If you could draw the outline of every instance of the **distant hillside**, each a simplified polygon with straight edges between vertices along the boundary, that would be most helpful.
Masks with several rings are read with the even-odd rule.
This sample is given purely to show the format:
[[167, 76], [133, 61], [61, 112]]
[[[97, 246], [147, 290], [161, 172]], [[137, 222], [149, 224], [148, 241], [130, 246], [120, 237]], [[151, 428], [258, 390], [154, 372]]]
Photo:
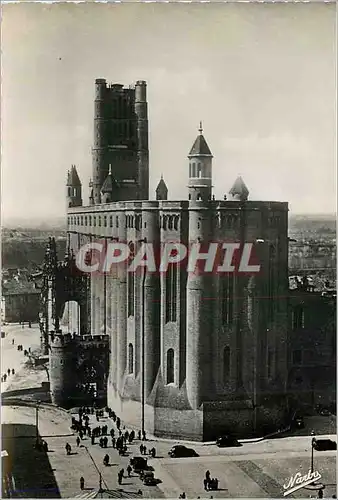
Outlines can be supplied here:
[[45, 232], [41, 231], [35, 232], [24, 230], [20, 231], [8, 229], [2, 231], [2, 265], [5, 270], [12, 267], [19, 268], [26, 268], [30, 270], [40, 266], [43, 262], [46, 250], [47, 241], [50, 236], [54, 236], [57, 242], [58, 258], [62, 259], [65, 253], [66, 247], [66, 236], [64, 232], [60, 231], [50, 232], [52, 231]]

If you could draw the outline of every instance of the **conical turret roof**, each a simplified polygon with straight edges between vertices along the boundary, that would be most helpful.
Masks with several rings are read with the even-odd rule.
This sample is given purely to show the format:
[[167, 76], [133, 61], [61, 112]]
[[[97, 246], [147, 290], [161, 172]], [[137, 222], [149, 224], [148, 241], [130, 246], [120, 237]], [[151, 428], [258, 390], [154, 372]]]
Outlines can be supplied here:
[[241, 176], [238, 176], [236, 180], [229, 192], [230, 196], [236, 197], [242, 200], [246, 200], [248, 198], [249, 192], [249, 191], [243, 180]]
[[115, 179], [112, 175], [111, 169], [111, 165], [109, 171], [109, 172], [102, 186], [101, 191], [103, 193], [112, 193], [115, 186], [117, 186], [117, 183]]
[[72, 165], [70, 171], [68, 171], [67, 181], [67, 185], [70, 186], [81, 186], [81, 182], [77, 172], [76, 167], [75, 165]]
[[162, 192], [166, 191], [167, 193], [168, 189], [164, 180], [163, 179], [162, 175], [161, 178], [157, 186], [156, 191], [157, 192], [161, 191]]
[[189, 158], [195, 156], [211, 156], [212, 158], [212, 154], [208, 145], [202, 133], [203, 131], [202, 127], [202, 123], [200, 123], [199, 134], [196, 139], [192, 147], [188, 156]]

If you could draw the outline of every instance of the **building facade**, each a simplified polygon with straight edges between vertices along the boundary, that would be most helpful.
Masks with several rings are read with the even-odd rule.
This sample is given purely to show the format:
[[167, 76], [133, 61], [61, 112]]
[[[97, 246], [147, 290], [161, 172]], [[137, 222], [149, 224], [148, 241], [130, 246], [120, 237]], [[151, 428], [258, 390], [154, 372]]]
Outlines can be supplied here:
[[288, 364], [289, 368], [288, 377], [289, 398], [290, 404], [296, 410], [301, 409], [305, 412], [311, 412], [316, 406], [327, 407], [336, 407], [336, 296], [325, 295], [325, 293], [316, 291], [308, 284], [306, 278], [289, 292], [288, 339]]
[[82, 328], [94, 335], [101, 334], [110, 336], [110, 357], [107, 393], [108, 405], [120, 415], [123, 421], [159, 436], [200, 440], [212, 439], [221, 433], [234, 432], [241, 436], [272, 431], [282, 426], [286, 418], [286, 408], [288, 364], [287, 326], [288, 288], [288, 204], [281, 202], [248, 200], [249, 191], [241, 178], [237, 179], [227, 197], [216, 201], [212, 191], [213, 156], [200, 127], [199, 133], [188, 155], [187, 168], [188, 187], [186, 200], [171, 201], [163, 178], [156, 191], [156, 201], [149, 201], [149, 169], [146, 82], [137, 82], [134, 88], [124, 89], [119, 85], [107, 85], [104, 80], [96, 80], [93, 163], [93, 182], [89, 206], [83, 207], [77, 190], [68, 190], [68, 248], [75, 256], [83, 244], [95, 241], [127, 243], [134, 254], [145, 241], [158, 247], [167, 242], [208, 245], [212, 241], [252, 243], [262, 269], [257, 275], [236, 274], [188, 273], [185, 267], [172, 264], [166, 273], [150, 273], [145, 266], [143, 273], [127, 273], [127, 263], [113, 273], [90, 275], [90, 315], [82, 314]]

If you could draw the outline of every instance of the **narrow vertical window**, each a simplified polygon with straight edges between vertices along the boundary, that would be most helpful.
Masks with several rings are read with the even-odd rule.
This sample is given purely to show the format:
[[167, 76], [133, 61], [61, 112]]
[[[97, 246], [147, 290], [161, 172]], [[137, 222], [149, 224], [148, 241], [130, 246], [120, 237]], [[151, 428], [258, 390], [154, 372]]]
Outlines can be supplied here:
[[[135, 278], [134, 271], [131, 271], [127, 273], [127, 284], [128, 302], [127, 307], [128, 305], [128, 316], [134, 316], [134, 298]], [[130, 252], [128, 262], [128, 268], [130, 267], [129, 266], [132, 262], [134, 258], [134, 245], [131, 241], [129, 244], [129, 248]]]
[[270, 246], [269, 251], [269, 260], [268, 264], [269, 268], [268, 290], [268, 317], [269, 321], [273, 321], [274, 317], [274, 311], [275, 289], [275, 248], [272, 246]]
[[233, 309], [234, 305], [233, 301], [234, 285], [234, 277], [232, 273], [221, 277], [221, 303], [222, 319], [222, 323], [227, 325], [231, 325], [233, 321]]
[[228, 383], [230, 374], [230, 350], [229, 346], [225, 346], [223, 353], [223, 382], [224, 384]]
[[173, 349], [169, 349], [167, 353], [167, 384], [174, 383], [174, 351]]
[[176, 321], [177, 317], [177, 266], [174, 264], [170, 264], [167, 271], [166, 278], [166, 322], [171, 322]]
[[133, 346], [130, 342], [128, 348], [128, 370], [129, 374], [132, 374], [134, 370], [134, 359]]

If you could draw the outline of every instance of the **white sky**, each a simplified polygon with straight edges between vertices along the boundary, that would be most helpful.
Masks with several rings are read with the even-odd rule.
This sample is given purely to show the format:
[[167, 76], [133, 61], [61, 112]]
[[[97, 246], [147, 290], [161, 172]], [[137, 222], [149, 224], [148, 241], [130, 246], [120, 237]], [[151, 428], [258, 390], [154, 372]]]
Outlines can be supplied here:
[[94, 78], [106, 78], [108, 82], [131, 84], [140, 79], [147, 79], [150, 127], [150, 167], [151, 197], [162, 172], [168, 186], [170, 199], [187, 198], [188, 161], [186, 157], [198, 131], [199, 120], [203, 120], [204, 135], [214, 155], [213, 172], [216, 197], [223, 197], [239, 173], [243, 177], [250, 191], [250, 199], [289, 201], [293, 213], [329, 213], [335, 210], [335, 4], [73, 4], [22, 4], [2, 5], [2, 209], [4, 218], [51, 218], [65, 214], [65, 182], [67, 169], [75, 162], [83, 184], [83, 199], [88, 202], [88, 182], [91, 175], [91, 149], [93, 136]]

